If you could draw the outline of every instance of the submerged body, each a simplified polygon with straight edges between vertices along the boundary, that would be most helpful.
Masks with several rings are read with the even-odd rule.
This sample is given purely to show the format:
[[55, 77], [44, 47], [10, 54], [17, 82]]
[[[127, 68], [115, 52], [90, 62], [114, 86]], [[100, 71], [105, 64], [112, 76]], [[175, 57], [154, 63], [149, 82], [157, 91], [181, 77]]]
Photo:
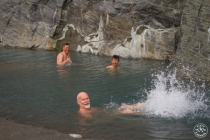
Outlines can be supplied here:
[[[97, 110], [95, 108], [91, 108], [90, 100], [89, 95], [85, 92], [80, 92], [79, 94], [78, 92], [77, 99], [77, 103], [79, 106], [79, 115], [84, 118], [89, 119], [91, 119], [93, 115]], [[122, 114], [131, 115], [141, 115], [141, 114], [144, 110], [144, 103], [137, 103], [135, 104], [129, 105], [125, 104], [121, 104], [123, 105], [118, 109], [118, 113]]]
[[112, 57], [112, 59], [111, 64], [106, 67], [108, 70], [117, 70], [119, 66], [119, 56], [115, 55]]

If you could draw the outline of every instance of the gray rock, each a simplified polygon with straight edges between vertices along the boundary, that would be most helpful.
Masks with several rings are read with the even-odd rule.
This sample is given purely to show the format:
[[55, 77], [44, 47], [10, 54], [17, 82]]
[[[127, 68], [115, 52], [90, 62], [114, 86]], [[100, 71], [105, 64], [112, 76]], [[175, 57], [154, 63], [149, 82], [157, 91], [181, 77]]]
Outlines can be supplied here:
[[183, 10], [181, 25], [181, 30], [182, 34], [181, 43], [177, 51], [177, 63], [180, 68], [182, 72], [190, 78], [203, 79], [210, 80], [210, 59], [209, 61], [210, 54], [209, 33], [208, 31], [210, 27], [210, 0], [187, 0], [185, 6]]
[[[179, 27], [180, 25], [182, 5], [183, 1], [170, 1], [170, 2], [162, 0], [163, 1], [153, 0], [146, 1], [142, 0], [106, 0], [90, 1], [74, 0], [67, 11], [68, 11], [68, 18], [67, 22], [73, 24], [81, 33], [79, 37], [81, 39], [81, 34], [86, 37], [90, 36], [93, 34], [98, 34], [98, 28], [101, 15], [104, 24], [103, 31], [103, 40], [97, 40], [90, 42], [85, 41], [85, 38], [82, 43], [78, 42], [79, 47], [76, 49], [79, 51], [89, 53], [104, 55], [111, 55], [116, 52], [121, 52], [120, 56], [124, 57], [139, 58], [165, 59], [171, 56], [171, 54], [174, 54], [176, 44], [175, 37], [174, 27]], [[160, 49], [156, 46], [154, 46], [155, 43], [148, 45], [147, 53], [143, 55], [137, 54], [139, 55], [133, 54], [134, 51], [130, 52], [130, 47], [123, 47], [118, 44], [123, 44], [125, 39], [131, 36], [130, 32], [131, 32], [132, 27], [136, 28], [140, 25], [147, 25], [150, 29], [154, 29], [158, 30], [161, 29], [170, 34], [170, 42], [166, 39], [168, 35], [162, 35], [166, 38], [161, 40], [163, 46], [159, 45], [159, 47], [165, 49]], [[167, 41], [164, 44], [163, 41]], [[114, 46], [110, 46], [111, 43]]]
[[62, 7], [61, 7], [64, 1], [65, 0], [60, 0], [57, 4], [57, 1], [47, 0], [38, 1], [34, 0], [33, 1], [17, 0], [7, 1], [9, 0], [2, 0], [0, 3], [1, 8], [0, 11], [0, 15], [1, 19], [0, 22], [1, 36], [2, 42], [0, 42], [4, 45], [11, 46], [23, 47], [26, 48], [30, 48], [33, 46], [37, 46], [40, 48], [48, 48], [48, 46], [47, 46], [50, 36], [53, 36], [54, 33], [58, 22], [59, 22], [61, 14]]
[[85, 53], [89, 53], [99, 55], [97, 54], [110, 56], [113, 55], [118, 55], [124, 58], [145, 58], [161, 60], [169, 59], [169, 56], [172, 56], [175, 52], [174, 48], [175, 44], [175, 39], [176, 29], [171, 28], [169, 29], [155, 29], [148, 26], [138, 26], [136, 29], [132, 28], [130, 37], [125, 39], [124, 42], [118, 43], [116, 41], [114, 46], [112, 47], [107, 47], [107, 44], [111, 44], [109, 42], [104, 40], [103, 32], [103, 28], [99, 23], [99, 28], [97, 32], [89, 35], [85, 37], [85, 41], [89, 43], [82, 46], [78, 45], [77, 51]]
[[49, 129], [44, 128], [30, 125], [22, 124], [16, 122], [11, 120], [6, 120], [2, 118], [0, 118], [0, 129], [1, 133], [0, 138], [2, 140], [76, 140], [67, 134], [62, 133], [55, 130]]
[[[191, 13], [196, 15], [191, 8], [187, 10], [187, 6], [184, 8], [182, 22], [181, 18], [183, 7], [186, 5], [194, 5], [198, 10], [200, 1], [194, 1], [193, 3], [188, 1], [172, 0], [93, 0], [61, 0], [57, 1], [51, 0], [32, 0], [28, 1], [22, 0], [2, 0], [0, 3], [1, 8], [0, 15], [1, 43], [5, 45], [30, 48], [33, 46], [38, 46], [45, 49], [61, 45], [62, 42], [70, 42], [75, 51], [78, 45], [82, 46], [90, 42], [85, 41], [85, 37], [97, 32], [101, 15], [104, 24], [103, 31], [103, 44], [109, 46], [108, 48], [101, 47], [101, 51], [98, 51], [97, 54], [111, 55], [113, 48], [117, 46], [117, 44], [122, 44], [126, 38], [131, 37], [130, 32], [132, 28], [136, 28], [140, 25], [146, 25], [152, 29], [158, 30], [161, 29], [167, 32], [171, 31], [173, 32], [168, 34], [174, 34], [174, 28], [179, 27], [181, 23], [183, 28], [185, 28], [184, 25], [185, 17], [187, 16], [188, 10], [192, 11]], [[168, 50], [172, 51], [176, 45], [177, 41], [168, 43], [166, 38], [160, 42], [167, 44], [169, 43], [168, 47], [165, 52], [161, 49], [160, 57], [165, 58]], [[151, 43], [148, 50], [155, 51], [153, 50], [159, 48]], [[75, 29], [69, 27], [67, 31], [63, 31], [67, 24], [73, 25]], [[206, 27], [200, 26], [203, 24], [198, 24], [199, 29], [206, 31]], [[146, 38], [150, 41], [150, 38], [155, 39], [154, 34]], [[146, 56], [156, 59], [153, 52], [152, 54]], [[129, 57], [137, 57], [133, 54], [130, 54]], [[190, 26], [181, 31], [185, 32]], [[185, 33], [182, 40], [184, 45]], [[208, 1], [203, 1], [208, 5]], [[65, 33], [63, 40], [62, 38], [64, 33]], [[166, 37], [167, 39], [167, 35], [162, 35]]]

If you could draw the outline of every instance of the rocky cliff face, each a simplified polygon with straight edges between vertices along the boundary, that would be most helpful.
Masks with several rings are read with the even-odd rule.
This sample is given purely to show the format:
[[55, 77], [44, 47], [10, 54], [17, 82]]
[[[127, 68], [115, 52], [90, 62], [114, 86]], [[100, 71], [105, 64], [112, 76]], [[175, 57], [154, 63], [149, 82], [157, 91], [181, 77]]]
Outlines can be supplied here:
[[182, 71], [190, 77], [191, 77], [210, 80], [210, 0], [190, 0], [186, 1], [185, 7], [183, 11], [181, 22], [181, 31], [182, 35], [181, 39], [181, 43], [179, 46], [177, 53], [177, 64], [181, 64], [182, 65], [178, 65]]
[[4, 45], [30, 48], [34, 48], [38, 47], [47, 49], [61, 46], [62, 42], [70, 42], [74, 50], [89, 53], [104, 55], [110, 55], [117, 54], [123, 57], [140, 58], [164, 59], [174, 54], [176, 43], [175, 39], [177, 29], [180, 25], [181, 15], [181, 11], [183, 7], [183, 2], [180, 0], [61, 0], [57, 1], [51, 0], [32, 0], [28, 1], [22, 0], [3, 0], [0, 2], [1, 10], [0, 15], [1, 43]]
[[38, 47], [42, 48], [46, 48], [51, 36], [53, 35], [58, 24], [61, 18], [61, 12], [63, 7], [64, 1], [64, 0], [55, 1], [53, 0], [32, 0], [28, 1], [24, 0], [1, 0], [0, 3], [0, 33], [1, 43], [2, 45], [19, 47], [30, 48], [34, 48]]
[[[105, 0], [85, 1], [74, 0], [70, 4], [66, 11], [66, 21], [71, 27], [74, 26], [74, 28], [70, 28], [70, 38], [68, 33], [64, 40], [70, 40], [71, 44], [78, 51], [88, 53], [103, 55], [111, 55], [116, 54], [126, 58], [139, 58], [164, 59], [168, 58], [175, 53], [176, 44], [177, 46], [176, 37], [177, 29], [180, 25], [181, 15], [181, 11], [183, 7], [183, 1], [175, 0], [168, 1], [164, 0]], [[71, 39], [72, 36], [79, 36], [75, 39]], [[74, 35], [76, 29], [78, 35]], [[57, 35], [59, 37], [59, 31]]]

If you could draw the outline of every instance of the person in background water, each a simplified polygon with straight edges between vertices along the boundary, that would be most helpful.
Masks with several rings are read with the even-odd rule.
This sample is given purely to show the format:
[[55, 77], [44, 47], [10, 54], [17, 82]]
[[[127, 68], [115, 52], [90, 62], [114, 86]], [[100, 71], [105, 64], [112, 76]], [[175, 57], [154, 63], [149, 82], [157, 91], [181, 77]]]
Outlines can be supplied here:
[[70, 58], [69, 51], [70, 51], [70, 47], [69, 43], [66, 43], [63, 45], [62, 52], [60, 52], [57, 56], [57, 65], [63, 66], [69, 64], [73, 63], [72, 62]]
[[94, 112], [96, 112], [96, 109], [92, 108], [91, 107], [89, 95], [85, 92], [79, 92], [77, 96], [77, 103], [79, 106], [79, 112], [80, 116], [88, 119], [91, 119]]
[[118, 68], [120, 59], [118, 55], [113, 55], [111, 65], [107, 66], [106, 68], [110, 70], [116, 70]]

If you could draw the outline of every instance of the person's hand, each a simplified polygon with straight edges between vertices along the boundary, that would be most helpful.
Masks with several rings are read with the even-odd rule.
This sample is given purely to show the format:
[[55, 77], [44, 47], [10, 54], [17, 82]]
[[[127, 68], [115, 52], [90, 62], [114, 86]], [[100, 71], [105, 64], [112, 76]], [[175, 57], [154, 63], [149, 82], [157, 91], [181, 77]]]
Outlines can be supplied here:
[[67, 58], [66, 63], [67, 64], [71, 64], [72, 62], [70, 58]]

